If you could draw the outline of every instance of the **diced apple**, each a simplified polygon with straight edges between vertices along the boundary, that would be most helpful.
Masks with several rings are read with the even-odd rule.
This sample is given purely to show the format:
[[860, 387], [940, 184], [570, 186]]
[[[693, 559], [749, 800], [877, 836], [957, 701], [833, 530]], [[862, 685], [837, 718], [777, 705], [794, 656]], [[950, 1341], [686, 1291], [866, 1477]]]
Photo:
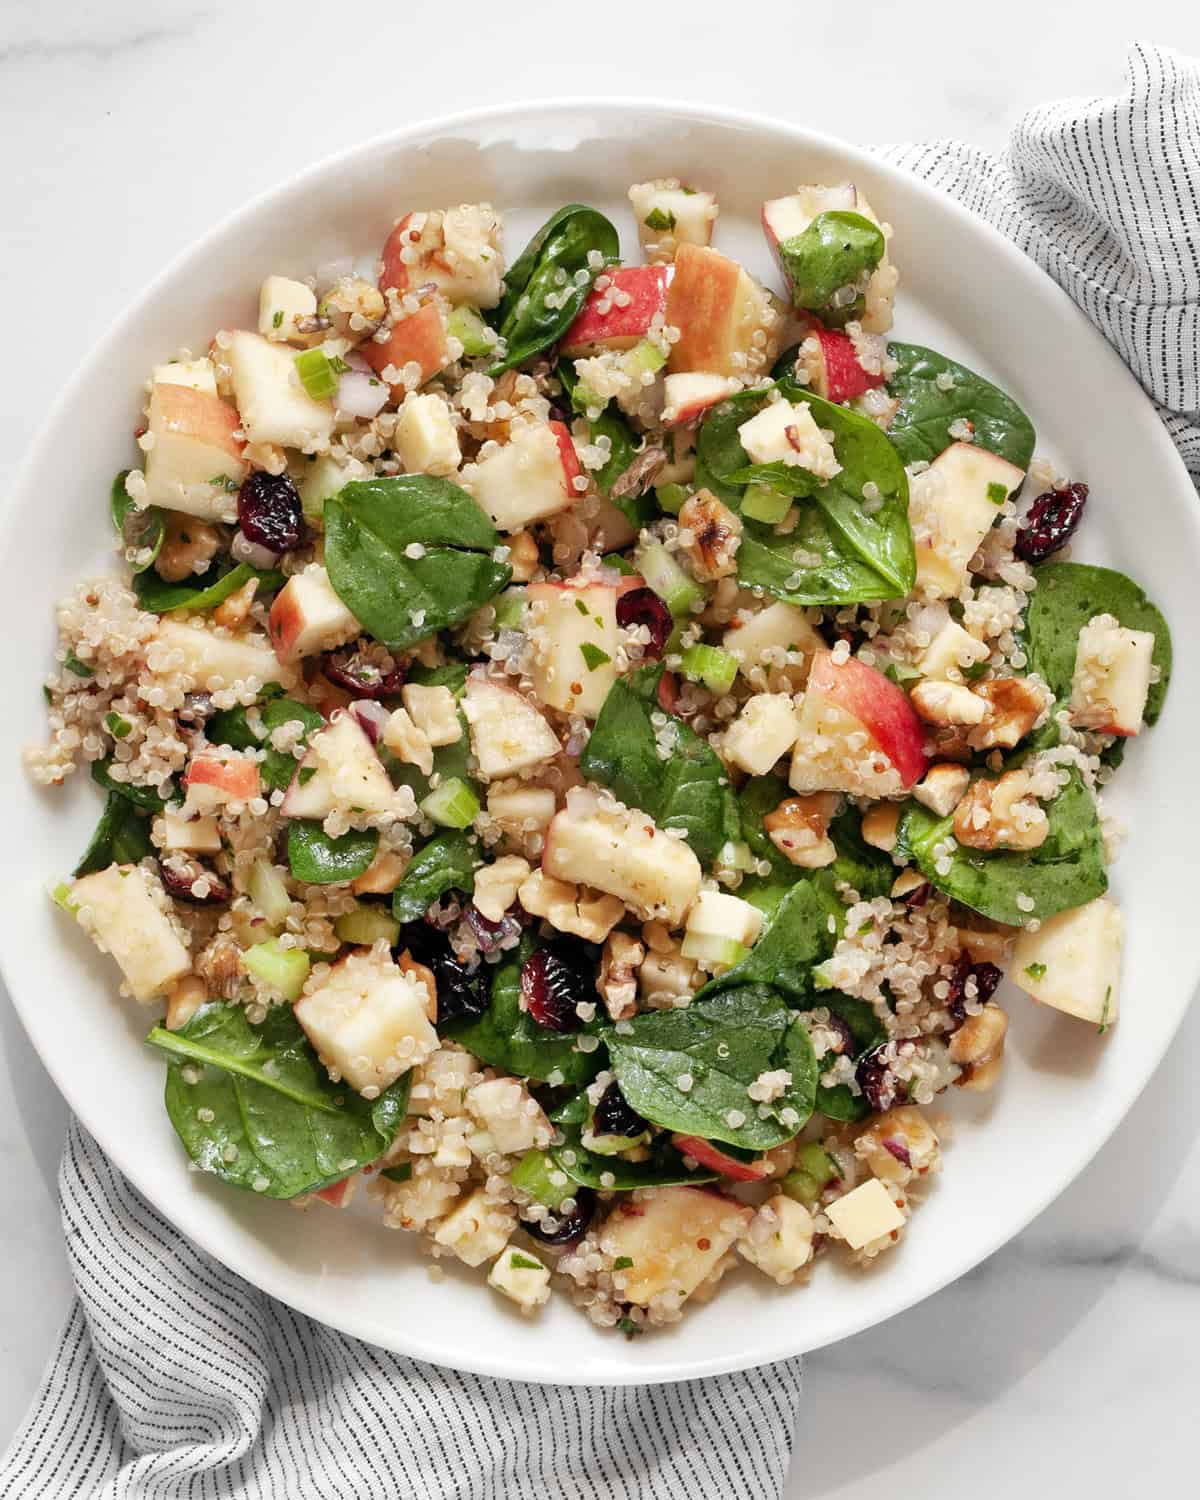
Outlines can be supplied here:
[[664, 405], [662, 413], [662, 423], [667, 429], [697, 422], [707, 410], [723, 401], [739, 389], [738, 382], [726, 376], [696, 371], [666, 375], [664, 383]]
[[799, 730], [790, 773], [790, 786], [798, 792], [841, 791], [877, 797], [895, 796], [908, 789], [923, 776], [927, 763], [924, 747], [925, 731], [906, 694], [881, 673], [853, 657], [837, 663], [828, 650], [815, 654], [799, 714]]
[[432, 283], [452, 304], [468, 303], [480, 308], [493, 308], [500, 302], [504, 264], [500, 246], [500, 219], [488, 204], [478, 204], [427, 212], [408, 213], [396, 223], [382, 249], [381, 288], [401, 292]]
[[393, 399], [401, 402], [409, 391], [423, 385], [452, 361], [444, 316], [437, 302], [428, 301], [413, 313], [390, 325], [382, 342], [372, 337], [359, 346], [359, 351], [378, 375], [387, 382]]
[[526, 1250], [510, 1244], [497, 1257], [488, 1275], [488, 1284], [518, 1304], [523, 1311], [532, 1310], [550, 1299], [550, 1271], [542, 1262]]
[[178, 669], [190, 677], [194, 690], [215, 691], [255, 679], [262, 683], [285, 683], [291, 680], [262, 636], [243, 638], [219, 635], [202, 624], [163, 619], [155, 632], [151, 664], [158, 670]]
[[143, 1003], [154, 1000], [191, 969], [191, 956], [172, 923], [164, 893], [158, 879], [140, 866], [113, 865], [73, 881], [69, 894], [78, 919], [103, 951], [107, 951], [117, 962], [135, 999]]
[[358, 621], [335, 593], [324, 568], [314, 564], [290, 578], [273, 602], [269, 618], [270, 634], [279, 662], [292, 663], [303, 657], [327, 651], [358, 635], [362, 631]]
[[284, 343], [294, 340], [306, 342], [297, 325], [300, 319], [316, 317], [317, 301], [314, 290], [304, 283], [283, 276], [271, 275], [264, 279], [260, 289], [258, 328], [259, 333], [270, 341]]
[[647, 813], [615, 806], [587, 788], [575, 787], [568, 794], [565, 808], [554, 817], [546, 833], [542, 867], [546, 874], [561, 881], [585, 884], [622, 900], [644, 920], [661, 919], [677, 927], [699, 894], [701, 878], [700, 864], [687, 842], [660, 831]]
[[804, 343], [816, 346], [806, 350], [802, 345], [802, 356], [809, 378], [809, 387], [824, 399], [840, 404], [861, 396], [867, 391], [883, 385], [886, 378], [882, 370], [870, 371], [863, 366], [854, 340], [842, 330], [825, 328], [814, 319]]
[[[834, 211], [856, 212], [877, 225], [879, 220], [864, 196], [851, 183], [830, 186], [804, 185], [793, 194], [764, 203], [762, 213], [763, 226], [769, 245], [787, 275], [780, 247], [785, 241], [804, 232], [819, 214]], [[866, 333], [885, 334], [891, 326], [892, 301], [898, 277], [885, 252], [871, 276], [866, 292], [866, 303], [861, 322]]]
[[357, 1174], [352, 1174], [318, 1191], [313, 1195], [322, 1202], [334, 1208], [343, 1208], [349, 1205], [357, 1179]]
[[257, 334], [244, 331], [232, 332], [227, 352], [236, 402], [245, 434], [250, 442], [274, 444], [311, 453], [327, 446], [334, 427], [334, 410], [331, 401], [315, 401], [306, 393], [296, 368], [294, 352], [288, 346], [274, 344]]
[[1123, 939], [1123, 917], [1118, 907], [1108, 897], [1100, 897], [1082, 906], [1067, 910], [1043, 921], [1037, 931], [1021, 930], [1014, 947], [1007, 976], [1037, 1001], [1102, 1027], [1118, 1020]]
[[400, 409], [394, 429], [393, 446], [407, 472], [440, 476], [450, 475], [458, 469], [461, 459], [458, 435], [453, 423], [448, 403], [441, 397], [432, 393], [408, 395]]
[[152, 375], [153, 385], [180, 385], [214, 397], [218, 395], [214, 368], [210, 359], [203, 357], [187, 361], [175, 361], [155, 366]]
[[575, 320], [561, 341], [560, 353], [570, 358], [630, 349], [646, 336], [657, 317], [660, 321], [665, 313], [670, 269], [661, 265], [612, 267], [601, 274], [608, 279], [602, 290], [593, 288]]
[[540, 833], [547, 827], [554, 816], [556, 808], [556, 798], [553, 790], [543, 787], [508, 784], [503, 786], [495, 785], [489, 788], [487, 800], [487, 813], [505, 833], [515, 837], [524, 836], [528, 823], [530, 832]]
[[799, 725], [791, 696], [786, 693], [757, 694], [748, 699], [737, 718], [724, 733], [722, 744], [723, 757], [751, 775], [765, 775], [795, 743], [799, 732]]
[[495, 1257], [504, 1249], [518, 1219], [514, 1206], [489, 1197], [483, 1188], [478, 1188], [462, 1201], [444, 1218], [434, 1234], [437, 1243], [450, 1249], [464, 1263], [473, 1267]]
[[[732, 627], [725, 632], [722, 643], [724, 649], [737, 658], [740, 672], [747, 676], [759, 669], [765, 672], [769, 680], [778, 672], [794, 689], [802, 685], [812, 656], [825, 645], [822, 639], [801, 608], [782, 602], [775, 602], [752, 614], [738, 614]], [[799, 655], [802, 659], [797, 662], [788, 662], [786, 657]]]
[[573, 482], [581, 470], [570, 434], [562, 423], [520, 423], [513, 426], [509, 440], [463, 470], [462, 482], [501, 531], [512, 533], [571, 506], [580, 497]]
[[463, 709], [470, 727], [472, 747], [483, 779], [495, 780], [519, 775], [552, 760], [561, 750], [559, 740], [539, 710], [518, 692], [473, 673], [468, 679], [463, 697]]
[[705, 246], [711, 243], [714, 222], [719, 215], [715, 194], [683, 187], [676, 179], [660, 179], [631, 185], [628, 194], [638, 225], [639, 238], [646, 258], [652, 262], [671, 262], [679, 245], [686, 244]]
[[372, 949], [358, 949], [332, 966], [325, 980], [301, 996], [292, 1010], [324, 1066], [360, 1093], [371, 1090], [374, 1097], [410, 1069], [424, 1062], [439, 1045], [438, 1036], [426, 1013], [426, 988], [413, 973], [404, 973], [389, 956], [381, 956]]
[[862, 1249], [878, 1239], [897, 1235], [905, 1223], [904, 1215], [883, 1183], [874, 1177], [826, 1206], [824, 1211], [840, 1237], [854, 1250]]
[[158, 827], [162, 837], [162, 847], [167, 850], [197, 853], [218, 853], [223, 845], [216, 817], [207, 815], [187, 816], [181, 811], [174, 811], [168, 807], [162, 812]]
[[708, 968], [732, 966], [758, 938], [763, 922], [762, 912], [748, 902], [725, 892], [702, 891], [688, 912], [681, 951], [683, 958], [695, 961]]
[[814, 1221], [811, 1214], [803, 1204], [782, 1193], [778, 1193], [761, 1206], [744, 1236], [738, 1240], [738, 1249], [742, 1256], [773, 1279], [784, 1285], [813, 1258]]
[[1024, 471], [988, 450], [971, 443], [955, 442], [942, 452], [927, 470], [911, 480], [909, 509], [916, 547], [918, 588], [933, 597], [956, 597], [963, 583], [969, 563], [995, 521], [1000, 507], [1022, 483]]
[[1084, 626], [1079, 635], [1073, 679], [1070, 709], [1074, 724], [1097, 732], [1127, 737], [1140, 733], [1152, 678], [1155, 634], [1123, 628], [1112, 615], [1096, 615]]
[[324, 500], [338, 494], [346, 484], [357, 478], [366, 478], [370, 472], [360, 461], [351, 460], [349, 466], [328, 455], [321, 455], [306, 465], [297, 482], [306, 521], [319, 529], [323, 527]]
[[446, 687], [405, 683], [402, 692], [403, 703], [414, 724], [427, 738], [431, 747], [441, 747], [459, 742], [463, 734], [454, 694]]
[[147, 438], [153, 441], [145, 456], [146, 503], [214, 520], [235, 520], [237, 511], [236, 489], [248, 470], [242, 455], [245, 444], [237, 434], [242, 424], [237, 410], [217, 396], [185, 384], [169, 382], [152, 386], [147, 422]]
[[937, 680], [963, 682], [965, 669], [986, 659], [989, 653], [988, 645], [972, 635], [953, 619], [948, 619], [936, 632], [917, 663], [918, 669], [923, 676]]
[[612, 585], [545, 582], [528, 586], [528, 598], [535, 655], [532, 674], [536, 695], [549, 707], [595, 719], [617, 676], [615, 661], [618, 648], [616, 614], [617, 587]]
[[185, 813], [189, 816], [203, 816], [232, 803], [246, 803], [260, 795], [260, 778], [257, 763], [237, 753], [224, 757], [213, 753], [194, 756], [188, 765], [183, 781], [185, 792]]
[[547, 1146], [553, 1133], [546, 1115], [523, 1083], [513, 1078], [494, 1078], [476, 1084], [466, 1092], [465, 1104], [472, 1117], [489, 1133], [498, 1151], [507, 1154], [521, 1153], [534, 1148]]
[[678, 1186], [653, 1189], [635, 1200], [624, 1196], [605, 1220], [600, 1236], [601, 1249], [607, 1256], [630, 1264], [616, 1274], [617, 1290], [624, 1300], [643, 1307], [668, 1293], [683, 1301], [713, 1274], [735, 1241], [746, 1231], [754, 1211], [718, 1193], [698, 1188]]
[[328, 725], [313, 735], [280, 807], [281, 815], [286, 818], [323, 819], [336, 809], [357, 809], [369, 814], [398, 810], [400, 794], [394, 789], [371, 741], [353, 716], [345, 712], [336, 712]]
[[823, 479], [831, 478], [841, 470], [833, 445], [822, 433], [807, 402], [771, 402], [738, 428], [738, 438], [752, 464], [781, 463], [788, 466], [803, 468]]
[[[666, 323], [680, 330], [679, 340], [672, 346], [668, 367], [670, 373], [700, 371], [729, 376], [754, 376], [766, 370], [776, 355], [784, 317], [772, 296], [737, 263], [710, 248], [684, 244], [677, 250], [674, 275], [667, 296]], [[757, 333], [765, 335], [761, 344], [754, 343]]]
[[761, 1158], [746, 1162], [726, 1153], [716, 1144], [701, 1137], [673, 1134], [672, 1143], [680, 1153], [691, 1158], [703, 1167], [717, 1172], [733, 1181], [761, 1181], [767, 1174], [767, 1163]]

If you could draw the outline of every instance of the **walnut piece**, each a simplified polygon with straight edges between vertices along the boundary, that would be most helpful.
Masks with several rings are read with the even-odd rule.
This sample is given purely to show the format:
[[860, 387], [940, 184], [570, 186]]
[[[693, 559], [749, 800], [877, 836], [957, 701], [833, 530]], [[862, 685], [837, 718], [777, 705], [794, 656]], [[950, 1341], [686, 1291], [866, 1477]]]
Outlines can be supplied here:
[[996, 780], [981, 778], [973, 783], [955, 810], [953, 828], [955, 837], [961, 845], [984, 851], [1000, 848], [1030, 850], [1039, 847], [1046, 839], [1049, 826], [1047, 816], [1031, 792], [1032, 782], [1028, 773], [1021, 768], [1006, 773]]

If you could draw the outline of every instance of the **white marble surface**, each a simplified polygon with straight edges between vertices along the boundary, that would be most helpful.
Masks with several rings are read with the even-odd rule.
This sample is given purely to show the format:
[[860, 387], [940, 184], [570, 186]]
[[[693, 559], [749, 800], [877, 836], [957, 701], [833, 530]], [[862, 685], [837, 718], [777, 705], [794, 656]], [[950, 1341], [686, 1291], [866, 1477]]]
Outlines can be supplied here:
[[[1129, 8], [1009, 0], [1001, 7], [863, 0], [855, 11], [762, 0], [752, 8], [695, 0], [689, 8], [616, 0], [589, 9], [536, 0], [505, 8], [463, 0], [452, 10], [429, 3], [330, 5], [116, 0], [59, 7], [9, 0], [0, 9], [0, 175], [7, 192], [0, 228], [7, 356], [0, 368], [0, 429], [7, 452], [21, 450], [64, 373], [159, 266], [214, 220], [307, 161], [411, 119], [473, 104], [588, 92], [676, 98], [763, 110], [864, 142], [957, 135], [994, 147], [1022, 109], [1045, 98], [1118, 89], [1124, 50], [1134, 34], [1200, 52], [1200, 13], [1182, 0], [1148, 0]], [[791, 1500], [864, 1500], [884, 1486], [931, 1499], [1008, 1497], [1016, 1480], [1043, 1493], [1117, 1500], [1135, 1493], [1194, 1492], [1193, 1435], [1200, 1379], [1200, 1126], [1192, 1103], [1200, 1060], [1200, 1012], [1195, 1010], [1159, 1074], [1101, 1159], [1022, 1237], [960, 1284], [889, 1324], [808, 1359]], [[0, 1225], [0, 1442], [15, 1428], [47, 1357], [70, 1296], [53, 1190], [66, 1113], [5, 1003], [0, 1003], [0, 1152], [7, 1204]]]

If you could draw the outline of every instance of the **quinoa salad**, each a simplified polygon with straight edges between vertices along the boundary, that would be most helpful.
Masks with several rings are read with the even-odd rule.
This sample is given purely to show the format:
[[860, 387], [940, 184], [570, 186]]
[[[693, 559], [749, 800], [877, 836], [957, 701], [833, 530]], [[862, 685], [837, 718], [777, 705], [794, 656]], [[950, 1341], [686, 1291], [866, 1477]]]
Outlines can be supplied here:
[[206, 350], [163, 351], [109, 499], [120, 569], [82, 582], [59, 606], [46, 742], [25, 753], [30, 776], [48, 788], [85, 769], [104, 797], [92, 842], [51, 896], [119, 969], [124, 1003], [146, 1007], [181, 1165], [312, 1213], [363, 1209], [420, 1238], [436, 1280], [456, 1260], [531, 1315], [558, 1289], [600, 1326], [643, 1335], [712, 1297], [730, 1269], [801, 1285], [828, 1254], [870, 1272], [899, 1241], [941, 1165], [952, 1096], [1000, 1081], [1008, 1019], [995, 994], [1004, 975], [1032, 1000], [1102, 1032], [1118, 1019], [1123, 918], [1107, 887], [1121, 831], [1103, 809], [1103, 788], [1164, 705], [1172, 648], [1163, 616], [1124, 573], [1067, 559], [1085, 510], [1110, 499], [1035, 455], [1034, 425], [1013, 396], [949, 357], [890, 337], [904, 248], [853, 183], [806, 185], [762, 205], [765, 282], [717, 248], [720, 205], [704, 185], [666, 178], [630, 186], [628, 223], [568, 203], [509, 262], [500, 214], [486, 203], [409, 210], [365, 258], [267, 276], [242, 326], [214, 329]]

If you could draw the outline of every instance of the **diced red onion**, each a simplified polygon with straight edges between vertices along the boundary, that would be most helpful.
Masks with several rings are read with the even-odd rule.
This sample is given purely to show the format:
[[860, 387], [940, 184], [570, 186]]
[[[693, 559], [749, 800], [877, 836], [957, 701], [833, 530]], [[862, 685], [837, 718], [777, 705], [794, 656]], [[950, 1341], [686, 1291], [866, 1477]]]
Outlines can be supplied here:
[[376, 416], [389, 399], [389, 387], [376, 377], [360, 370], [349, 370], [340, 375], [335, 399], [335, 407], [339, 412], [353, 417], [369, 419]]
[[235, 561], [248, 564], [258, 569], [271, 569], [276, 564], [279, 554], [257, 543], [250, 541], [239, 528], [232, 538], [230, 550]]
[[375, 700], [359, 699], [350, 704], [350, 711], [373, 744], [378, 743], [390, 716], [389, 710]]
[[911, 1168], [912, 1164], [908, 1148], [901, 1142], [892, 1138], [888, 1138], [881, 1141], [884, 1148], [898, 1161], [906, 1167]]
[[364, 356], [357, 349], [349, 349], [341, 357], [346, 365], [353, 370], [371, 373], [371, 367]]

